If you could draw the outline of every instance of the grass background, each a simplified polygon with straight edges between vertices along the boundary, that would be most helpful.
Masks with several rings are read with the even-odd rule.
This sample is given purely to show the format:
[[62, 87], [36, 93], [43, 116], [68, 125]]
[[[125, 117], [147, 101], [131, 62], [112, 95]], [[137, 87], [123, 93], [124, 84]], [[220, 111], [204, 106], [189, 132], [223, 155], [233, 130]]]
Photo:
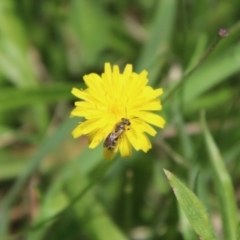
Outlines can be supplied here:
[[[208, 153], [211, 142], [205, 141], [203, 132], [207, 131], [200, 123], [200, 112], [205, 109], [206, 123], [219, 151], [230, 178], [230, 188], [234, 189], [234, 200], [233, 207], [239, 204], [240, 148], [239, 80], [240, 64], [240, 29], [239, 16], [240, 2], [236, 0], [229, 1], [225, 0], [180, 1], [174, 0], [147, 0], [122, 1], [82, 0], [60, 1], [0, 0], [0, 179], [0, 239], [103, 239], [137, 239], [178, 239], [191, 240], [198, 239], [178, 204], [163, 170], [168, 169], [196, 194], [206, 208], [219, 239], [236, 239], [233, 233], [228, 233], [224, 227], [229, 218], [224, 217], [225, 202], [221, 200], [221, 193], [228, 190], [229, 186], [221, 185], [221, 178], [217, 176], [219, 164], [214, 164], [214, 156]], [[136, 72], [148, 69], [150, 86], [163, 88], [166, 96], [180, 79], [195, 66], [217, 37], [218, 32], [223, 26], [229, 30], [229, 36], [221, 41], [213, 52], [178, 90], [164, 101], [162, 115], [167, 121], [166, 127], [156, 137], [151, 138], [153, 149], [147, 153], [135, 152], [131, 158], [125, 159], [118, 157], [113, 162], [105, 162], [102, 158], [102, 145], [94, 150], [88, 149], [85, 139], [72, 139], [71, 132], [80, 119], [69, 119], [69, 114], [73, 106], [74, 98], [70, 93], [72, 87], [85, 88], [81, 76], [92, 72], [101, 73], [105, 62], [119, 65], [122, 70], [126, 63], [132, 63]]]

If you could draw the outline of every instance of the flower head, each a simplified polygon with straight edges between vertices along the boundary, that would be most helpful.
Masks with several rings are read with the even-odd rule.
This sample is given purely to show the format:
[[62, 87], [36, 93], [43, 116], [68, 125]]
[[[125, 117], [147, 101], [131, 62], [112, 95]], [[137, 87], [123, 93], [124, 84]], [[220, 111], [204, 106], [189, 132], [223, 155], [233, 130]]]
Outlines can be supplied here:
[[163, 92], [162, 88], [154, 89], [147, 85], [148, 81], [147, 76], [147, 71], [143, 71], [139, 74], [132, 71], [132, 64], [127, 64], [123, 72], [119, 73], [119, 67], [114, 65], [112, 69], [110, 63], [105, 63], [105, 72], [100, 76], [94, 73], [86, 75], [83, 78], [87, 86], [85, 90], [73, 88], [71, 93], [82, 100], [75, 102], [75, 108], [71, 111], [71, 116], [85, 117], [85, 121], [80, 123], [72, 132], [74, 139], [85, 134], [88, 138], [90, 148], [95, 148], [100, 142], [104, 141], [104, 157], [111, 160], [119, 148], [122, 157], [130, 156], [132, 151], [132, 145], [135, 150], [142, 150], [146, 153], [151, 147], [151, 143], [146, 133], [153, 136], [157, 133], [150, 124], [163, 128], [165, 123], [164, 119], [158, 115], [149, 111], [157, 111], [162, 109], [159, 97]]

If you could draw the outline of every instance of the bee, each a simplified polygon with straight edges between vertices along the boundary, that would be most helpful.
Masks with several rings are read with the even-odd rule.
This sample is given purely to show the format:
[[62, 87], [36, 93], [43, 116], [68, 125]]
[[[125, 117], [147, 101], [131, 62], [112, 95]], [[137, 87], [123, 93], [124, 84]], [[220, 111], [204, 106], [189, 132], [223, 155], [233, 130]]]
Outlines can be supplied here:
[[113, 130], [106, 138], [104, 142], [104, 148], [105, 148], [112, 151], [116, 148], [119, 139], [125, 131], [130, 129], [129, 127], [131, 124], [130, 120], [126, 118], [122, 118], [121, 121], [116, 124]]

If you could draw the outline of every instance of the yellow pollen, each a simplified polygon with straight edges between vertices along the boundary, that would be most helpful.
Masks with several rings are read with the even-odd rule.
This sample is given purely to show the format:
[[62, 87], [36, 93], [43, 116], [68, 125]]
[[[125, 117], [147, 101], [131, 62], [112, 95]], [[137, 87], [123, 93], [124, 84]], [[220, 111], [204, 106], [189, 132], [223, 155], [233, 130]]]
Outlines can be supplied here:
[[124, 117], [124, 107], [118, 105], [118, 104], [115, 103], [111, 105], [109, 109], [109, 113], [113, 115], [114, 117], [118, 119], [119, 118]]

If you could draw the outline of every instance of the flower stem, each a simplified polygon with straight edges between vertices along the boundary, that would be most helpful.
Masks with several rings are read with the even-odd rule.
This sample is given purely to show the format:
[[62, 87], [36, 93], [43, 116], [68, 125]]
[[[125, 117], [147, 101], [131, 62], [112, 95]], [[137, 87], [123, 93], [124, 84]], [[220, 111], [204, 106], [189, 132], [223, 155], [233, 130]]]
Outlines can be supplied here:
[[221, 39], [222, 39], [228, 35], [228, 31], [226, 29], [222, 28], [221, 28], [218, 33], [218, 35], [216, 39], [207, 51], [200, 59], [196, 65], [190, 71], [186, 73], [183, 77], [168, 93], [164, 95], [162, 99], [162, 103], [164, 103], [172, 94], [176, 92], [176, 90], [182, 86], [186, 81], [202, 64], [209, 56], [214, 50], [219, 43]]

